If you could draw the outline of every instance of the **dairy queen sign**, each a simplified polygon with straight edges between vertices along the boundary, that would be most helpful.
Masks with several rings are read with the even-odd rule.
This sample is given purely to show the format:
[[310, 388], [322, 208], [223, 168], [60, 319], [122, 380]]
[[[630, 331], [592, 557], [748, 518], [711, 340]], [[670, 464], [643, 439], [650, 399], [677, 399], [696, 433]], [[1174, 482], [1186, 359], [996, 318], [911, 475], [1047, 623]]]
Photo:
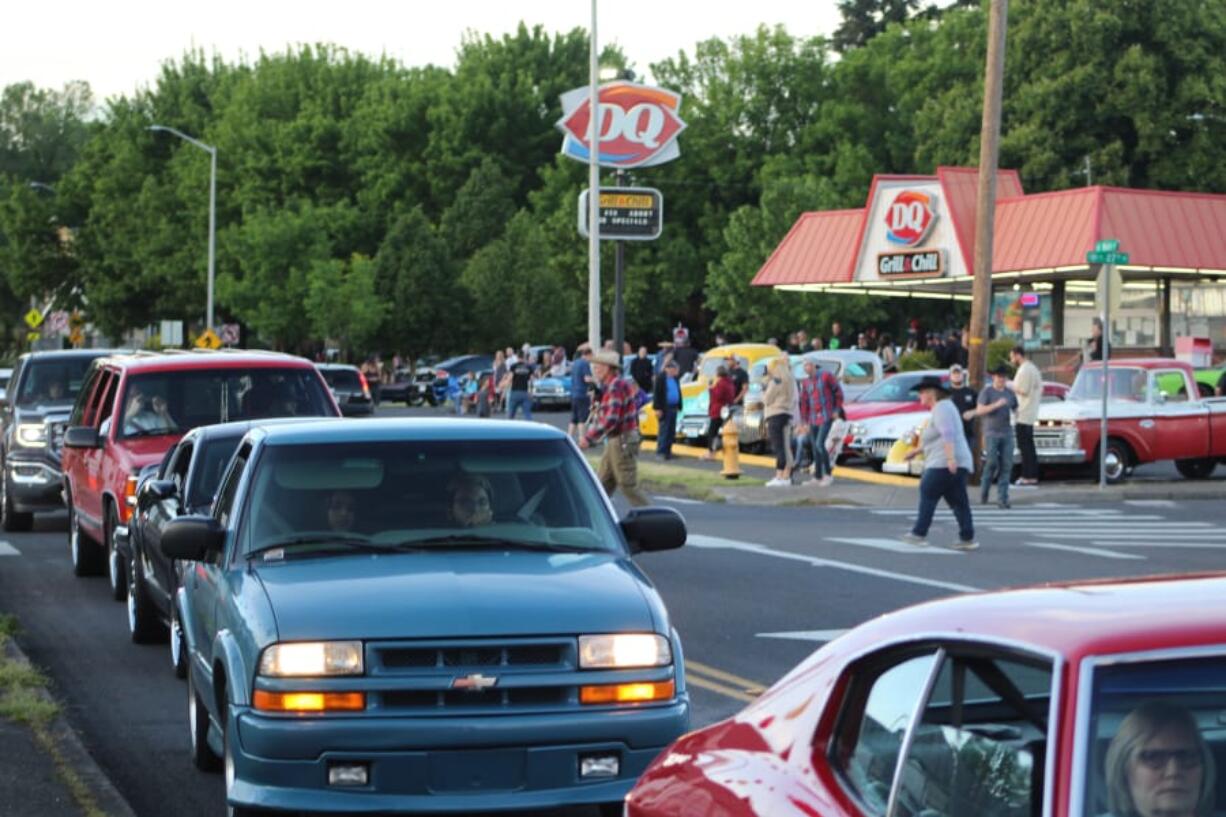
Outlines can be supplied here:
[[[600, 113], [598, 162], [605, 167], [623, 169], [653, 166], [673, 160], [679, 156], [677, 137], [686, 126], [678, 114], [681, 96], [668, 90], [626, 82], [616, 82], [600, 86], [598, 96]], [[588, 87], [584, 86], [561, 94], [563, 115], [556, 125], [564, 134], [562, 154], [579, 161], [588, 162], [590, 149], [589, 134], [591, 115]]]

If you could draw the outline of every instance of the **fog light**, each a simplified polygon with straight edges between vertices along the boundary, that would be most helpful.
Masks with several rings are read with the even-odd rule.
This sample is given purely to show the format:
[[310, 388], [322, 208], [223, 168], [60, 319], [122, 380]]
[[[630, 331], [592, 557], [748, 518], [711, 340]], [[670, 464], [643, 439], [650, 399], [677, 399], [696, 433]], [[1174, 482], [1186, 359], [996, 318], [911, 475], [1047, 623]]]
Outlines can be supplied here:
[[616, 778], [619, 774], [619, 758], [617, 754], [581, 755], [579, 765], [580, 777], [585, 779], [596, 778]]
[[328, 767], [328, 783], [332, 786], [364, 786], [368, 784], [369, 778], [369, 772], [367, 763], [334, 763]]

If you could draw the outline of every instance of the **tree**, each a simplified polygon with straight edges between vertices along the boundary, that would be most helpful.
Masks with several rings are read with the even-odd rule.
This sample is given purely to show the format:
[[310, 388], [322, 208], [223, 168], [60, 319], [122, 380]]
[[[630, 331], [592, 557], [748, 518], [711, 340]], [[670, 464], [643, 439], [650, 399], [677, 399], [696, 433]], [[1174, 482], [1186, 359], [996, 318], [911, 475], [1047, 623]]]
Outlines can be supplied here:
[[493, 158], [486, 156], [471, 173], [456, 195], [452, 205], [444, 212], [440, 226], [440, 232], [454, 258], [461, 261], [466, 260], [485, 244], [502, 233], [516, 210], [513, 185]]
[[307, 275], [307, 291], [303, 307], [317, 337], [337, 340], [346, 359], [354, 359], [354, 350], [369, 351], [384, 321], [392, 307], [376, 291], [375, 263], [362, 255], [355, 255], [347, 262], [336, 259], [317, 260], [312, 263]]
[[904, 23], [918, 9], [918, 0], [839, 0], [838, 7], [843, 20], [832, 39], [833, 47], [841, 53], [863, 45], [886, 29], [890, 23]]
[[30, 81], [7, 85], [0, 94], [0, 175], [10, 176], [22, 183], [33, 181], [52, 185], [72, 167], [91, 130], [88, 120], [93, 108], [93, 99], [88, 82], [68, 82], [61, 91], [37, 88]]
[[393, 225], [380, 247], [375, 262], [376, 291], [389, 308], [383, 322], [380, 335], [386, 347], [407, 355], [410, 361], [427, 352], [456, 349], [470, 328], [466, 319], [466, 293], [458, 286], [447, 246], [427, 219], [422, 207], [413, 208]]

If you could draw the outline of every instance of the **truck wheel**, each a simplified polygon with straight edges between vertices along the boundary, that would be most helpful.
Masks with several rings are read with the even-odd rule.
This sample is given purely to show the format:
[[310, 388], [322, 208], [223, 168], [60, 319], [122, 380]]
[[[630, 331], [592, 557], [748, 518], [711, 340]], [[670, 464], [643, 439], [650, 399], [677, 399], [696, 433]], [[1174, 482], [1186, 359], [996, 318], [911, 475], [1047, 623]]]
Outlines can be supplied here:
[[67, 495], [67, 507], [69, 519], [69, 537], [70, 553], [74, 575], [79, 576], [95, 575], [101, 571], [103, 564], [103, 556], [100, 546], [85, 533], [81, 529], [79, 516], [73, 504], [71, 494]]
[[105, 512], [105, 519], [103, 532], [107, 558], [108, 575], [111, 598], [116, 601], [125, 601], [127, 594], [128, 581], [126, 566], [126, 561], [116, 542], [116, 530], [118, 526], [118, 517], [113, 505], [108, 502]]
[[1175, 464], [1176, 470], [1184, 477], [1188, 479], [1206, 479], [1210, 477], [1216, 468], [1217, 460], [1213, 458], [1199, 458], [1195, 459], [1176, 460]]
[[7, 478], [7, 467], [4, 463], [0, 463], [0, 527], [7, 532], [24, 532], [32, 529], [33, 514], [29, 512], [18, 512], [14, 510], [14, 505]]
[[1132, 470], [1132, 452], [1126, 443], [1116, 438], [1110, 438], [1107, 443], [1106, 456], [1106, 481], [1110, 484], [1120, 484]]
[[201, 771], [214, 772], [220, 770], [221, 763], [208, 744], [209, 718], [207, 709], [197, 693], [190, 673], [188, 673], [187, 687], [191, 758], [194, 766]]
[[154, 642], [160, 634], [161, 628], [150, 601], [147, 596], [139, 561], [135, 558], [130, 558], [127, 567], [127, 604], [128, 622], [131, 639], [134, 643], [143, 644]]

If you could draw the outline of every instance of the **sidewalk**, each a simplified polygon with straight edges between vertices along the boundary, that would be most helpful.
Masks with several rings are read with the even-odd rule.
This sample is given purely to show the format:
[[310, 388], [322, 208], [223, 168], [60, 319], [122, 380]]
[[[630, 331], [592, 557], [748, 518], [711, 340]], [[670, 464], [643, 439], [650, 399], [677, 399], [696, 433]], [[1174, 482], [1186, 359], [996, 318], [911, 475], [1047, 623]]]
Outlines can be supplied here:
[[0, 751], [0, 815], [7, 817], [134, 817], [134, 813], [85, 749], [79, 738], [67, 723], [19, 647], [0, 627]]

